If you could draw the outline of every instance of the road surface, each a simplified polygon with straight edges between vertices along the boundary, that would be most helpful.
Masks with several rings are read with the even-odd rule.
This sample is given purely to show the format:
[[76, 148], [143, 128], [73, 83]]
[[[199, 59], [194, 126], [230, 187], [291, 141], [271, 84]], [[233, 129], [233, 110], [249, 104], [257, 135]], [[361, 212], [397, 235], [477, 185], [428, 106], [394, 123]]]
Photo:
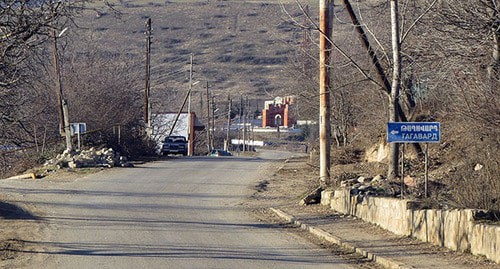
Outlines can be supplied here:
[[284, 154], [269, 153], [257, 158], [232, 158], [188, 157], [152, 162], [132, 168], [112, 169], [68, 182], [51, 182], [23, 180], [0, 181], [1, 190], [19, 198], [18, 203], [29, 203], [42, 212], [42, 219], [47, 228], [40, 240], [26, 242], [26, 253], [19, 254], [29, 261], [23, 265], [27, 268], [205, 268], [284, 268], [288, 269], [323, 268], [352, 268], [339, 258], [298, 236], [259, 221], [252, 217], [242, 204], [253, 192], [252, 187], [267, 174], [270, 161]]

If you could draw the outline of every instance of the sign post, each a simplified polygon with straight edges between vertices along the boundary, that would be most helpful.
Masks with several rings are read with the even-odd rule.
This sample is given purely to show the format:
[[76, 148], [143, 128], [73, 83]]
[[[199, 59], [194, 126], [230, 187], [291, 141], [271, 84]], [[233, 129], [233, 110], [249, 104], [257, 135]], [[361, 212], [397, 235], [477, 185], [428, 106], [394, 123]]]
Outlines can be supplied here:
[[[425, 170], [424, 181], [425, 187], [425, 197], [428, 197], [428, 143], [440, 143], [440, 122], [387, 122], [387, 139], [389, 143], [426, 143], [425, 156]], [[403, 190], [404, 180], [402, 177], [401, 188], [401, 194], [403, 197]], [[404, 150], [403, 152], [403, 166], [404, 164]]]
[[77, 134], [78, 144], [78, 150], [80, 150], [80, 143], [81, 139], [80, 138], [80, 134], [82, 134], [86, 133], [86, 123], [71, 123], [70, 127], [71, 133], [71, 135]]

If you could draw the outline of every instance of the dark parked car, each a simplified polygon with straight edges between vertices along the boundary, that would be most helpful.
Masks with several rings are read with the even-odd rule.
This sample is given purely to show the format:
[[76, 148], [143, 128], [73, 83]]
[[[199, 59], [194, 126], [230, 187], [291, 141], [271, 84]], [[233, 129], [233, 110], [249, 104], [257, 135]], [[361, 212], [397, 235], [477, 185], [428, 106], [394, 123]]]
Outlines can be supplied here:
[[231, 156], [233, 155], [229, 152], [221, 149], [214, 149], [207, 155], [209, 156], [213, 156], [217, 157], [224, 156]]
[[181, 154], [184, 156], [188, 155], [187, 154], [187, 150], [188, 150], [186, 138], [182, 136], [168, 136], [170, 137], [166, 137], [162, 145], [161, 151], [161, 155], [176, 154]]

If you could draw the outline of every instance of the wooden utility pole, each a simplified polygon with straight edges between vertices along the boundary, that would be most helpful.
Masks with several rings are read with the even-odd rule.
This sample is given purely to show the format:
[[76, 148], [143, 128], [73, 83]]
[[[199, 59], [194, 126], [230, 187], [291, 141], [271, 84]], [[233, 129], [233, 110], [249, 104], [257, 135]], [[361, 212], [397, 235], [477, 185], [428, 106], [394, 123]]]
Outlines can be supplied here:
[[330, 115], [330, 91], [331, 87], [330, 82], [330, 57], [332, 46], [331, 40], [332, 32], [331, 13], [332, 15], [333, 4], [332, 0], [320, 0], [319, 16], [320, 40], [320, 53], [319, 57], [320, 61], [319, 66], [319, 84], [320, 106], [319, 112], [320, 134], [320, 182], [321, 186], [327, 186], [330, 182], [330, 138], [331, 134]]
[[60, 135], [64, 135], [64, 126], [63, 105], [63, 100], [62, 102], [63, 97], [60, 72], [59, 69], [57, 51], [58, 51], [57, 46], [57, 36], [55, 31], [52, 32], [53, 42], [53, 57], [54, 73], [56, 92], [58, 103], [59, 126], [59, 128]]
[[211, 138], [210, 131], [211, 133], [210, 122], [210, 102], [209, 89], [208, 82], [207, 80], [206, 87], [207, 113], [207, 125], [206, 129], [207, 139], [207, 145], [209, 153], [212, 149], [211, 144]]
[[194, 56], [192, 52], [190, 55], [189, 81], [188, 100], [188, 152], [188, 156], [192, 156], [193, 154], [193, 143], [194, 145], [193, 136], [194, 129], [193, 131], [191, 127], [192, 125], [192, 121], [193, 117], [191, 115], [192, 111], [191, 110], [191, 99], [193, 83], [192, 79], [193, 75], [193, 60]]
[[212, 106], [211, 104], [212, 112], [212, 126], [211, 139], [211, 143], [210, 145], [213, 150], [214, 146], [215, 130], [215, 109], [216, 111], [215, 104], [215, 96], [213, 95], [211, 96], [212, 100]]
[[232, 101], [230, 97], [230, 95], [228, 95], [228, 109], [227, 122], [226, 139], [225, 150], [227, 151], [229, 150], [230, 140], [229, 142], [230, 136], [229, 138], [230, 133], [231, 121], [231, 115]]
[[[243, 109], [243, 97], [244, 96], [240, 95], [240, 103], [239, 116], [237, 132], [238, 132], [238, 143], [241, 139], [240, 129], [242, 121]], [[244, 141], [242, 144], [243, 148], [244, 146]], [[240, 147], [239, 144], [238, 145], [238, 147]], [[243, 149], [244, 148], [240, 149], [243, 150]]]
[[151, 18], [147, 18], [146, 23], [146, 68], [145, 81], [144, 104], [144, 120], [146, 124], [146, 130], [147, 140], [151, 140], [152, 131], [151, 120], [151, 115], [150, 92], [150, 60], [151, 38]]
[[[188, 99], [188, 114], [192, 113], [191, 112], [191, 92], [193, 84], [193, 64], [194, 56], [192, 52], [190, 55], [189, 76], [189, 91], [190, 93]], [[188, 130], [189, 133], [192, 130]]]
[[[66, 141], [66, 148], [68, 152], [73, 150], [71, 139], [70, 127], [68, 107], [66, 102], [63, 97], [61, 76], [59, 67], [58, 56], [57, 36], [55, 31], [52, 32], [53, 38], [53, 53], [55, 80], [56, 92], [58, 100], [59, 127], [59, 131], [61, 135], [65, 135]], [[62, 34], [65, 30], [60, 33]]]
[[190, 94], [191, 94], [191, 88], [189, 88], [189, 89], [178, 112], [170, 130], [168, 136], [171, 136], [174, 130], [180, 116], [185, 106]]

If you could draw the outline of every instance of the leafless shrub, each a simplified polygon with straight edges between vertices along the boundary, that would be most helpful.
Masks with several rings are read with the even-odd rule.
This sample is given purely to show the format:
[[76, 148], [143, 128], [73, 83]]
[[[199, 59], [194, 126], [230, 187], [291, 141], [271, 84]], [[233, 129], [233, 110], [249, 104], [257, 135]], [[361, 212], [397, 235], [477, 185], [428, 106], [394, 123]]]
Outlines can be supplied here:
[[337, 148], [332, 150], [331, 159], [332, 164], [342, 164], [340, 165], [348, 164], [357, 163], [361, 162], [363, 154], [364, 151], [360, 149], [352, 147], [353, 146], [343, 146], [345, 147]]

